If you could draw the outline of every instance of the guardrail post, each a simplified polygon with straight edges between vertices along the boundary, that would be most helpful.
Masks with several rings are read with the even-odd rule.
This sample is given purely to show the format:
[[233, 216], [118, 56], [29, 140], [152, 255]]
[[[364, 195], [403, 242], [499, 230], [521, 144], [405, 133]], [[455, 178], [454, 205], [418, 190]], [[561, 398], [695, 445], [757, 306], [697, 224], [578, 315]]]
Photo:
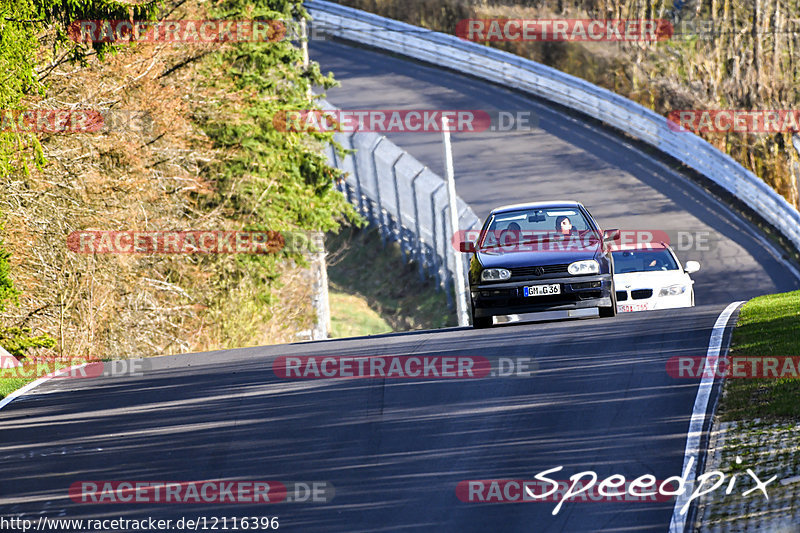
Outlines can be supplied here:
[[456, 302], [454, 298], [455, 290], [451, 293], [450, 289], [453, 278], [452, 272], [449, 266], [450, 253], [448, 254], [447, 238], [448, 232], [448, 218], [447, 214], [449, 207], [446, 202], [441, 209], [442, 229], [442, 239], [440, 239], [441, 250], [438, 252], [444, 272], [443, 273], [443, 288], [447, 297], [447, 304], [448, 308], [452, 309], [456, 307]]
[[378, 148], [385, 138], [383, 135], [372, 148], [370, 161], [372, 166], [371, 171], [373, 178], [374, 176], [375, 183], [377, 210], [376, 218], [378, 223], [382, 244], [385, 248], [387, 241], [387, 235], [389, 224], [386, 216], [384, 216], [384, 211], [381, 197], [380, 186], [381, 180], [377, 170], [377, 163], [375, 159], [375, 154]]
[[433, 255], [432, 259], [434, 263], [433, 265], [438, 285], [443, 285], [443, 279], [442, 281], [440, 262], [438, 252], [438, 243], [436, 227], [437, 227], [437, 211], [435, 197], [436, 193], [446, 184], [442, 183], [432, 191], [430, 196], [431, 200], [432, 222], [432, 237], [433, 241], [432, 245], [433, 251]]
[[327, 339], [331, 328], [330, 321], [330, 313], [326, 256], [323, 232], [314, 232], [312, 239], [314, 249], [312, 252], [314, 258], [313, 263], [315, 285], [313, 306], [316, 312], [317, 319], [316, 324], [312, 332], [312, 340], [322, 340]]
[[413, 198], [414, 215], [416, 242], [414, 247], [417, 261], [420, 279], [421, 282], [425, 280], [425, 260], [423, 247], [422, 234], [419, 218], [419, 208], [417, 198], [416, 182], [419, 177], [424, 171], [426, 167], [423, 167], [411, 180], [411, 187]]
[[406, 261], [406, 244], [404, 240], [403, 229], [402, 211], [400, 199], [400, 193], [398, 184], [397, 165], [406, 153], [399, 155], [392, 165], [392, 172], [394, 184], [397, 214], [397, 236], [399, 240], [401, 255], [404, 261]]
[[[354, 192], [357, 202], [354, 202], [360, 215], [364, 213], [364, 209], [362, 197], [361, 181], [360, 171], [357, 158], [351, 153], [347, 155], [353, 161], [353, 175], [355, 182]], [[349, 147], [344, 147], [347, 149], [353, 149], [354, 145], [354, 140], [357, 133], [353, 133], [349, 138], [348, 136]]]

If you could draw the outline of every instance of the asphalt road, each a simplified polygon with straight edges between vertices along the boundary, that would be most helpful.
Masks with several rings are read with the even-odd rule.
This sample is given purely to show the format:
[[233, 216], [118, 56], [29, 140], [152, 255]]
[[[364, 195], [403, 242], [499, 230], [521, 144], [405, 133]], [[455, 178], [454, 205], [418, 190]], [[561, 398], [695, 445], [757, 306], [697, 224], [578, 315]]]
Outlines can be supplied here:
[[[372, 52], [333, 43], [314, 43], [311, 54], [327, 70], [334, 70], [343, 87], [330, 92], [330, 101], [342, 107], [535, 110], [540, 127], [530, 132], [455, 135], [458, 191], [482, 217], [495, 205], [556, 197], [582, 201], [605, 227], [699, 231], [715, 236], [713, 249], [680, 251], [681, 259], [700, 259], [704, 269], [696, 275], [698, 308], [624, 315], [613, 318], [518, 324], [477, 331], [457, 329], [148, 359], [143, 375], [50, 381], [0, 410], [0, 518], [148, 518], [279, 516], [281, 530], [301, 531], [665, 531], [673, 503], [568, 503], [553, 517], [554, 503], [489, 504], [460, 502], [455, 491], [460, 481], [478, 479], [531, 479], [539, 472], [563, 465], [563, 478], [590, 469], [603, 478], [617, 473], [631, 478], [650, 473], [659, 479], [679, 475], [697, 381], [671, 379], [664, 368], [670, 356], [704, 356], [715, 319], [728, 302], [799, 287], [788, 268], [726, 208], [686, 180], [609, 133], [501, 88]], [[275, 356], [295, 355], [398, 355], [531, 357], [539, 367], [531, 377], [466, 380], [283, 380], [271, 370]], [[81, 503], [69, 499], [68, 488], [77, 481], [180, 481], [231, 480], [329, 482], [337, 491], [331, 503], [280, 503], [265, 505]], [[439, 138], [433, 134], [399, 134], [391, 138], [434, 169], [441, 169]]]
[[[454, 493], [459, 481], [479, 479], [532, 479], [535, 473], [563, 465], [562, 479], [585, 470], [594, 470], [601, 479], [617, 473], [631, 479], [649, 473], [661, 479], [680, 474], [689, 416], [696, 393], [696, 381], [670, 379], [665, 372], [666, 359], [679, 355], [704, 355], [712, 326], [722, 307], [706, 306], [691, 310], [631, 314], [612, 319], [591, 319], [495, 327], [489, 330], [454, 329], [150, 359], [142, 376], [52, 380], [0, 411], [0, 469], [0, 516], [66, 518], [179, 519], [183, 517], [279, 516], [282, 530], [303, 531], [665, 531], [673, 503], [569, 502], [553, 517], [554, 503], [463, 503]], [[403, 355], [531, 357], [539, 368], [528, 378], [499, 377], [471, 380], [362, 380], [288, 381], [277, 377], [271, 368], [276, 355]], [[68, 486], [77, 481], [221, 480], [328, 481], [336, 490], [330, 503], [281, 503], [266, 505], [77, 503], [68, 498]]]

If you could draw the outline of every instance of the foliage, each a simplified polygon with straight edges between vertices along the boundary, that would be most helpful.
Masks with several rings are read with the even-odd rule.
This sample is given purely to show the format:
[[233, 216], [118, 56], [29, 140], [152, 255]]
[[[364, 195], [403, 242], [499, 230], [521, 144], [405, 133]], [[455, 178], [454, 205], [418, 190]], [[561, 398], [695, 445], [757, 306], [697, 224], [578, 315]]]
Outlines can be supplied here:
[[[45, 88], [42, 82], [54, 67], [66, 61], [74, 61], [85, 65], [87, 57], [93, 54], [103, 55], [114, 49], [113, 44], [103, 43], [80, 44], [69, 39], [69, 27], [74, 21], [106, 19], [117, 20], [132, 17], [138, 20], [152, 19], [156, 12], [156, 3], [132, 4], [106, 0], [0, 0], [0, 112], [18, 111], [22, 97], [34, 95], [43, 96]], [[20, 147], [32, 147], [34, 161], [40, 166], [44, 162], [38, 140], [33, 134], [14, 131], [0, 131], [0, 178], [9, 176], [17, 166], [27, 175], [29, 171], [27, 161], [19, 157]], [[46, 47], [41, 46], [39, 37], [48, 30], [53, 30]]]
[[[10, 268], [9, 259], [11, 254], [2, 248], [3, 242], [0, 238], [0, 311], [5, 310], [8, 301], [16, 303], [18, 298], [19, 292], [14, 286], [10, 276]], [[0, 231], [2, 231], [2, 225], [0, 225]]]
[[[212, 72], [226, 71], [229, 75], [221, 79], [209, 78], [209, 82], [224, 88], [236, 98], [221, 101], [196, 119], [215, 144], [229, 155], [207, 172], [214, 179], [218, 194], [204, 198], [204, 210], [222, 208], [228, 217], [240, 221], [248, 230], [261, 231], [297, 229], [319, 231], [337, 230], [342, 220], [358, 221], [357, 214], [333, 185], [342, 178], [340, 172], [328, 164], [323, 151], [325, 145], [333, 141], [332, 133], [282, 131], [276, 118], [289, 111], [315, 108], [310, 91], [312, 85], [328, 88], [335, 84], [331, 77], [323, 76], [315, 62], [305, 71], [301, 49], [288, 40], [269, 43], [239, 43], [219, 52], [210, 60]], [[218, 4], [212, 17], [224, 19], [291, 20], [306, 15], [300, 1], [276, 0], [243, 1], [229, 0]], [[245, 256], [238, 258], [239, 272], [229, 272], [218, 281], [224, 287], [234, 288], [244, 276], [261, 281], [255, 297], [267, 304], [270, 300], [270, 285], [277, 278], [281, 256]], [[294, 260], [304, 263], [302, 254], [293, 253]]]
[[[224, 65], [230, 76], [220, 83], [230, 83], [241, 99], [227, 104], [202, 122], [211, 139], [231, 153], [215, 178], [226, 188], [236, 180], [242, 184], [233, 188], [228, 207], [248, 219], [254, 229], [278, 229], [293, 228], [327, 231], [338, 227], [337, 221], [342, 213], [354, 220], [356, 214], [334, 187], [335, 180], [343, 178], [339, 171], [329, 166], [322, 150], [334, 138], [331, 133], [281, 131], [276, 125], [276, 118], [287, 111], [309, 109], [315, 105], [309, 96], [312, 84], [328, 88], [334, 85], [333, 78], [321, 75], [318, 64], [312, 64], [308, 71], [302, 68], [302, 51], [288, 40], [272, 43], [242, 43], [220, 53], [216, 60]], [[234, 19], [244, 17], [263, 20], [288, 19], [306, 15], [299, 0], [228, 0], [218, 5], [214, 16], [225, 19]]]
[[[44, 62], [47, 69], [63, 61], [85, 62], [87, 55], [93, 53], [104, 54], [112, 48], [108, 43], [95, 43], [88, 47], [68, 40], [69, 24], [78, 20], [107, 18], [150, 17], [155, 13], [155, 4], [131, 5], [127, 3], [101, 0], [0, 0], [0, 88], [0, 113], [19, 112], [23, 98], [43, 95], [45, 88], [41, 80], [47, 75], [39, 71]], [[37, 138], [31, 133], [13, 131], [0, 131], [0, 179], [9, 179], [19, 170], [26, 176], [30, 172], [27, 161], [20, 155], [27, 146], [32, 149], [34, 162], [41, 167], [44, 163], [41, 146]], [[0, 344], [16, 357], [23, 357], [32, 348], [51, 348], [56, 342], [48, 335], [33, 336], [30, 327], [0, 327]], [[19, 290], [15, 289], [10, 276], [9, 253], [3, 249], [0, 239], [0, 311], [5, 310], [8, 303], [18, 303]], [[46, 29], [54, 29], [54, 37], [44, 55], [39, 38]]]
[[[28, 350], [35, 348], [52, 348], [55, 344], [55, 340], [48, 335], [33, 336], [30, 328], [12, 327], [0, 327], [0, 346], [19, 359], [24, 358]], [[2, 248], [3, 243], [0, 239], [0, 311], [4, 311], [9, 303], [18, 304], [19, 291], [15, 288], [10, 276], [10, 268], [9, 259], [11, 254]], [[0, 225], [0, 232], [3, 226]]]
[[[67, 357], [101, 354], [112, 358], [196, 351], [296, 340], [296, 333], [311, 324], [311, 284], [302, 253], [258, 255], [162, 255], [143, 256], [75, 254], [63, 246], [65, 235], [90, 228], [157, 231], [179, 229], [336, 231], [340, 222], [358, 218], [333, 185], [341, 177], [322, 154], [332, 135], [280, 131], [272, 121], [282, 111], [315, 107], [309, 92], [311, 86], [330, 87], [334, 82], [314, 65], [306, 72], [297, 42], [172, 44], [89, 45], [70, 42], [65, 29], [76, 19], [290, 19], [305, 15], [300, 1], [214, 2], [171, 0], [136, 5], [119, 2], [79, 0], [25, 0], [12, 4], [0, 1], [20, 38], [0, 50], [0, 57], [20, 73], [28, 71], [30, 81], [11, 92], [5, 85], [6, 108], [110, 105], [113, 110], [134, 110], [150, 117], [150, 127], [138, 129], [127, 123], [92, 134], [17, 136], [0, 148], [6, 150], [6, 172], [0, 174], [0, 205], [10, 221], [6, 248], [14, 253], [14, 278], [21, 291], [18, 316], [4, 315], [15, 335], [29, 336], [41, 329], [57, 336], [59, 353]], [[47, 162], [26, 172], [23, 156], [40, 143]], [[23, 341], [11, 346], [30, 349]]]
[[0, 328], [0, 345], [4, 348], [12, 355], [18, 359], [24, 359], [30, 349], [39, 348], [52, 348], [56, 345], [56, 341], [48, 335], [42, 335], [34, 336], [31, 329], [26, 327], [14, 327], [6, 328]]

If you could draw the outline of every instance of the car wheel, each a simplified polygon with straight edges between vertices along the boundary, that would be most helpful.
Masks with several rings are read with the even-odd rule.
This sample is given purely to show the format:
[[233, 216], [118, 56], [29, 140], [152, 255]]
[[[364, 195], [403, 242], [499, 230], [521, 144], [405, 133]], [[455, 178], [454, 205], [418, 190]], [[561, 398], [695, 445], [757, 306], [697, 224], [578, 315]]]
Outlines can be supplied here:
[[599, 316], [604, 318], [615, 317], [617, 314], [617, 301], [616, 294], [615, 285], [612, 281], [611, 294], [612, 305], [609, 307], [598, 307]]
[[473, 328], [478, 329], [483, 329], [491, 327], [493, 324], [493, 319], [492, 315], [487, 317], [483, 317], [473, 318]]
[[472, 318], [473, 329], [482, 329], [490, 327], [493, 325], [493, 316], [483, 317], [475, 317], [475, 308], [471, 304]]

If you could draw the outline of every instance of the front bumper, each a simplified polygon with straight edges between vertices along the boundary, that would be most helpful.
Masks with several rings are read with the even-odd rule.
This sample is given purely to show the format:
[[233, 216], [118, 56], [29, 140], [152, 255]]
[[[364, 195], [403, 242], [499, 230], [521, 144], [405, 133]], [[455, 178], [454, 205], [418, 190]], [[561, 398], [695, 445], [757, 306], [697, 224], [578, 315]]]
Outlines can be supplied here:
[[654, 296], [648, 299], [637, 300], [631, 299], [624, 301], [618, 301], [618, 312], [620, 313], [668, 309], [692, 307], [692, 291], [676, 296]]
[[[609, 273], [598, 275], [562, 277], [500, 283], [486, 283], [470, 287], [474, 317], [478, 318], [490, 316], [559, 310], [569, 310], [612, 306], [612, 277]], [[523, 291], [526, 286], [560, 284], [562, 294], [525, 297]]]

